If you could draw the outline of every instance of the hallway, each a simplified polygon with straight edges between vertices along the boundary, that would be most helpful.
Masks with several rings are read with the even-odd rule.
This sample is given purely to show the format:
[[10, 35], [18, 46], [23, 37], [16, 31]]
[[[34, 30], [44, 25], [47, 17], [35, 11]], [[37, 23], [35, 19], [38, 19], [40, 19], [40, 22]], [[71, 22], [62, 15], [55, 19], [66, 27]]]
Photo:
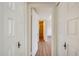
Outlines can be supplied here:
[[[53, 15], [55, 14], [51, 14], [54, 12], [54, 5], [56, 4], [52, 3], [54, 4], [50, 3], [40, 3], [42, 4], [38, 3], [28, 3], [29, 10], [29, 14], [33, 15], [31, 16], [33, 17], [29, 16], [29, 20], [31, 20], [31, 24], [32, 22], [31, 26], [30, 26], [32, 31], [31, 32], [32, 36], [30, 36], [31, 38], [32, 43], [30, 47], [32, 48], [32, 52], [31, 50], [32, 56], [39, 55], [37, 56], [41, 55], [40, 56], [44, 55], [45, 57], [45, 55], [48, 56], [46, 55], [51, 56], [51, 53], [54, 54], [50, 51], [52, 51], [53, 47], [52, 48], [53, 44], [52, 45], [51, 47], [51, 43], [53, 43], [52, 38], [53, 40], [52, 36], [53, 38], [53, 29], [52, 31], [53, 27], [52, 24], [55, 25], [52, 23], [54, 20], [54, 16]], [[31, 13], [30, 11], [31, 9]], [[49, 42], [50, 40], [50, 44]]]

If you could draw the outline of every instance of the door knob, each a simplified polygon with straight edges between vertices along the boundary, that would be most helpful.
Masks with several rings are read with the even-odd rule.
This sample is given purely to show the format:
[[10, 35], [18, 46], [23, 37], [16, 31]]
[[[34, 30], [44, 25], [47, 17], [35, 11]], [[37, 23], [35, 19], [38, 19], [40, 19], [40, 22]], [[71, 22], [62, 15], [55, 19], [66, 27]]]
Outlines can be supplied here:
[[67, 46], [66, 43], [66, 41], [64, 44], [65, 51]]
[[18, 47], [19, 49], [21, 45], [19, 41], [18, 43]]

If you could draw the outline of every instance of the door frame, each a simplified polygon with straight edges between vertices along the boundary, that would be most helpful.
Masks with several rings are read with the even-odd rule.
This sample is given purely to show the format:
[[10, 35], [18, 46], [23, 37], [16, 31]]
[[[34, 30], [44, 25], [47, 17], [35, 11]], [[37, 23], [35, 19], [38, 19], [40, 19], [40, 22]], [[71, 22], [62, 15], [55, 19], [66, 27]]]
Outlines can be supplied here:
[[[27, 20], [28, 20], [27, 23], [28, 24], [27, 28], [28, 26], [27, 31], [28, 35], [27, 36], [28, 40], [27, 41], [27, 46], [28, 50], [27, 48], [27, 54], [28, 56], [32, 56], [32, 13], [31, 15], [32, 11], [32, 7], [33, 9], [32, 4], [33, 3], [29, 2], [27, 4], [27, 12], [28, 10], [27, 14], [28, 13], [27, 17], [28, 15]], [[51, 25], [54, 25], [52, 26], [53, 32], [52, 37], [53, 35], [52, 41], [53, 39], [52, 43], [54, 41], [53, 45], [54, 43], [54, 48], [50, 48], [54, 50], [52, 51], [51, 49], [52, 52], [50, 53], [54, 56], [58, 55], [57, 54], [57, 25], [56, 12], [56, 4], [54, 4], [54, 12], [55, 10], [54, 14], [55, 14], [53, 19], [55, 20], [51, 20], [55, 23]], [[50, 3], [49, 1], [48, 5]], [[52, 5], [53, 7], [53, 4]], [[55, 34], [54, 35], [54, 33], [55, 33]], [[52, 45], [52, 44], [51, 43], [51, 45]]]

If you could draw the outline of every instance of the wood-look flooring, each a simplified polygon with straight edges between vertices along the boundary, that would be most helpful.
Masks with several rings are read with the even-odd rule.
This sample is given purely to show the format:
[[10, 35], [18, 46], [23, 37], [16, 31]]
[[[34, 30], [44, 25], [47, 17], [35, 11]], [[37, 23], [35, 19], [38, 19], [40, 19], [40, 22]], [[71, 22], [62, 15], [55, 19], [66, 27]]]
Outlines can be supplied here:
[[50, 43], [49, 43], [45, 41], [39, 41], [38, 44], [38, 49], [36, 55], [37, 56], [51, 56], [51, 47]]

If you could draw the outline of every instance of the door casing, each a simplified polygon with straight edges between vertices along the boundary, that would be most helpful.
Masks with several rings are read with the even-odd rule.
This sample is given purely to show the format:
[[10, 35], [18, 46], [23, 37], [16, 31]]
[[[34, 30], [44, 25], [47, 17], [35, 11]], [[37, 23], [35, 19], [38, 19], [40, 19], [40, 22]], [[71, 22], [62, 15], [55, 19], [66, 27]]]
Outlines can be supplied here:
[[[32, 55], [32, 13], [31, 15], [33, 6], [34, 3], [28, 3], [28, 17], [29, 21], [28, 19], [28, 24], [29, 28], [28, 26], [28, 31], [29, 35], [28, 33], [28, 40], [29, 38], [27, 45], [28, 45], [27, 48], [28, 46], [27, 52], [28, 50], [28, 55]], [[57, 46], [57, 42], [56, 44], [57, 38], [56, 40], [57, 36], [57, 35], [53, 33], [57, 33], [55, 29], [56, 29], [55, 24], [56, 26], [55, 15], [54, 16], [55, 12], [54, 12], [56, 8], [56, 5], [54, 4], [51, 5], [54, 6], [54, 11], [52, 11], [52, 15], [53, 19], [52, 22], [54, 22], [52, 25], [53, 32], [52, 37], [51, 45], [52, 49], [51, 47], [52, 51], [51, 54], [53, 55], [57, 55], [57, 48], [56, 50]], [[36, 4], [36, 3], [35, 2], [35, 4]], [[37, 2], [37, 4], [38, 4], [38, 3]], [[47, 4], [47, 3], [46, 2], [46, 4]], [[48, 4], [49, 4], [49, 3], [48, 2]], [[53, 42], [53, 43], [52, 44], [52, 42]], [[53, 46], [53, 47], [52, 48], [52, 46]]]

